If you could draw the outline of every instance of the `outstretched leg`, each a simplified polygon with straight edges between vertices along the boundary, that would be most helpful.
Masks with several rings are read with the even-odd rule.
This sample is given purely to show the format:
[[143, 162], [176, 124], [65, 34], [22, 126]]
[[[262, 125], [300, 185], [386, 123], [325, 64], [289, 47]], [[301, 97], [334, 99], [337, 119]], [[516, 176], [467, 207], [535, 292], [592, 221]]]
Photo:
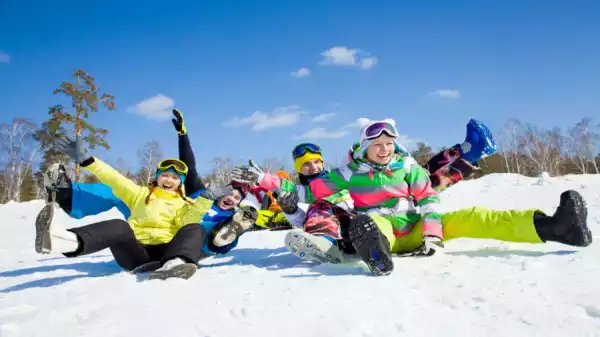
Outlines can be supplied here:
[[524, 210], [520, 211], [512, 210], [504, 211], [492, 210], [476, 207], [450, 212], [442, 215], [443, 232], [445, 241], [457, 238], [472, 238], [493, 239], [510, 242], [541, 243], [552, 241], [574, 246], [583, 247], [589, 246], [592, 242], [592, 235], [587, 225], [587, 210], [584, 199], [578, 192], [570, 190], [562, 193], [560, 197], [560, 204], [552, 216], [545, 215], [541, 210]]
[[[76, 257], [91, 254], [109, 248], [118, 264], [123, 268], [127, 270], [131, 270], [145, 263], [149, 262], [152, 258], [145, 246], [137, 241], [130, 226], [126, 221], [119, 219], [113, 219], [67, 230], [57, 225], [52, 225], [52, 222], [42, 224], [45, 226], [40, 227], [40, 223], [36, 223], [36, 251], [44, 253], [57, 252], [69, 257]], [[43, 249], [38, 250], [38, 241], [43, 242]]]
[[423, 167], [429, 171], [433, 187], [439, 192], [444, 190], [469, 176], [478, 169], [477, 165], [480, 160], [496, 152], [497, 148], [495, 141], [491, 132], [486, 125], [472, 118], [467, 125], [467, 132], [465, 140], [462, 144], [457, 144], [433, 156]]
[[125, 218], [129, 217], [130, 211], [112, 192], [112, 189], [106, 185], [100, 184], [73, 183], [68, 176], [65, 167], [61, 164], [55, 163], [46, 170], [44, 177], [44, 183], [48, 196], [48, 202], [56, 202], [59, 206], [62, 209], [73, 218], [80, 219], [87, 216], [96, 215], [109, 210], [114, 207], [118, 208]]

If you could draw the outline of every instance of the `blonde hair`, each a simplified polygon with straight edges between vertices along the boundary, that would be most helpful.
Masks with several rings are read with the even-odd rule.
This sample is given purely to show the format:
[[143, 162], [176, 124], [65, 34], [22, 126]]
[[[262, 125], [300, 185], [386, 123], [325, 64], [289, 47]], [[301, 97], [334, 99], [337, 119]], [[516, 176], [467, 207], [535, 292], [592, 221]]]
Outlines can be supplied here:
[[[149, 192], [145, 200], [145, 203], [147, 206], [150, 200], [150, 196], [154, 193], [155, 188], [158, 187], [157, 183], [158, 182], [154, 181], [149, 184], [148, 189], [149, 187]], [[180, 184], [177, 188], [177, 192], [180, 197], [185, 201], [190, 204], [194, 203], [190, 200], [190, 199], [186, 197], [183, 191], [183, 184]]]

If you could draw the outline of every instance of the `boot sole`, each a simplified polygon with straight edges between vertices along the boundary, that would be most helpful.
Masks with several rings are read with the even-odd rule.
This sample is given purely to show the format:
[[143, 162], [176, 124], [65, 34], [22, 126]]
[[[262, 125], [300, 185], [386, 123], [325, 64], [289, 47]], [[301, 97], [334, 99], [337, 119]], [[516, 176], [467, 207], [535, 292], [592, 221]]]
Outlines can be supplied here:
[[568, 193], [567, 198], [573, 202], [572, 210], [574, 214], [575, 220], [575, 228], [573, 229], [577, 231], [575, 237], [578, 244], [574, 244], [574, 246], [585, 247], [589, 246], [593, 241], [592, 237], [592, 233], [587, 224], [587, 210], [586, 203], [582, 196], [577, 192], [572, 190], [567, 192]]
[[196, 272], [198, 268], [197, 264], [188, 263], [178, 265], [168, 270], [164, 271], [156, 271], [152, 272], [149, 276], [149, 280], [165, 280], [171, 278], [175, 278], [188, 279], [192, 277]]
[[344, 262], [343, 257], [339, 248], [332, 244], [327, 250], [324, 250], [318, 242], [314, 242], [315, 237], [312, 235], [301, 230], [294, 231], [291, 231], [285, 235], [285, 247], [294, 255], [304, 260], [312, 261], [320, 263], [326, 263], [339, 264]]
[[50, 230], [53, 217], [54, 213], [54, 204], [55, 203], [51, 202], [43, 207], [41, 211], [37, 215], [35, 224], [36, 228], [35, 249], [37, 253], [48, 254], [51, 252], [52, 246], [51, 248]]
[[[240, 237], [245, 231], [241, 225], [237, 223], [230, 223], [220, 228], [215, 232], [213, 240], [212, 240], [216, 247], [222, 247], [228, 245], [232, 243]], [[217, 244], [214, 240], [218, 238], [221, 241]]]
[[373, 221], [369, 220], [370, 222], [366, 228], [364, 223], [359, 226], [353, 225], [355, 226], [354, 230], [350, 232], [350, 238], [357, 253], [367, 265], [374, 276], [383, 276], [391, 274], [393, 272], [394, 266], [389, 245]]

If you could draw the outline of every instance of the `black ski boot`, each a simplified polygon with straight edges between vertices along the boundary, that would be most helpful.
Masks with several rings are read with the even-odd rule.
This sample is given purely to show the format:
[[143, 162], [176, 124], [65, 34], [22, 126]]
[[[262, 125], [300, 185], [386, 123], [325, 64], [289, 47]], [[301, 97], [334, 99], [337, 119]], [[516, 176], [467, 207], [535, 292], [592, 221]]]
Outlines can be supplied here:
[[61, 163], [54, 163], [44, 172], [44, 186], [47, 193], [47, 198], [46, 202], [49, 203], [55, 202], [68, 214], [70, 214], [72, 207], [72, 180], [68, 177], [66, 168]]
[[539, 211], [534, 214], [534, 224], [539, 237], [544, 241], [553, 241], [573, 246], [584, 247], [589, 246], [592, 242], [592, 234], [587, 225], [587, 210], [585, 201], [579, 193], [573, 190], [567, 190], [560, 195], [560, 203], [553, 216], [548, 216]]
[[386, 237], [381, 233], [373, 219], [367, 215], [360, 215], [353, 219], [348, 227], [348, 236], [357, 253], [367, 265], [371, 271], [375, 276], [381, 276], [390, 274], [393, 270], [394, 266], [389, 243]]

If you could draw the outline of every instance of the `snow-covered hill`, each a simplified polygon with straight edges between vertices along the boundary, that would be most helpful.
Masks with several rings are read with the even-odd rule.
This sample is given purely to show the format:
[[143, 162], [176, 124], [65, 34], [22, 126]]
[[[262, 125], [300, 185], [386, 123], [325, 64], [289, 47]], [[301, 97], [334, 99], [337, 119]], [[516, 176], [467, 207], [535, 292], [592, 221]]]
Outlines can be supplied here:
[[[83, 258], [68, 259], [58, 255], [36, 255], [33, 246], [35, 217], [44, 202], [0, 205], [0, 337], [59, 336], [224, 336], [287, 336], [406, 336], [549, 337], [600, 336], [600, 175], [575, 175], [542, 179], [510, 174], [496, 174], [472, 181], [464, 181], [442, 194], [443, 209], [450, 210], [477, 205], [497, 209], [520, 209], [537, 207], [552, 213], [559, 202], [559, 194], [566, 189], [577, 189], [586, 198], [589, 212], [588, 221], [596, 241], [589, 247], [580, 249], [558, 244], [533, 245], [504, 243], [491, 240], [460, 239], [448, 242], [445, 254], [427, 258], [396, 258], [396, 270], [390, 277], [372, 278], [360, 263], [341, 266], [313, 265], [299, 261], [282, 247], [284, 232], [259, 232], [247, 234], [230, 256], [205, 260], [197, 274], [191, 280], [139, 281], [136, 276], [120, 270], [107, 251]], [[57, 219], [67, 228], [121, 215], [115, 209], [99, 216], [75, 221], [58, 211]]]

